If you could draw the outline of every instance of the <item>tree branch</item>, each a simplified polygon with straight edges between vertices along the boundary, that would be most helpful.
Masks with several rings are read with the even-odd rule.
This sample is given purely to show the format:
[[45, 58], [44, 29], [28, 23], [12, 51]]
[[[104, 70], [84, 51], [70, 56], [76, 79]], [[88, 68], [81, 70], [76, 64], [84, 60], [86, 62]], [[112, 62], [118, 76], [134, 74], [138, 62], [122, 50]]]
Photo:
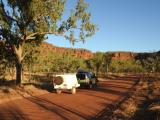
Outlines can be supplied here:
[[24, 57], [30, 52], [25, 52], [23, 56], [22, 55], [22, 59], [23, 61]]
[[34, 38], [35, 35], [40, 35], [53, 34], [57, 36], [64, 36], [64, 33], [52, 32], [35, 32], [37, 33], [33, 33], [25, 37], [27, 38], [25, 40], [35, 39]]
[[4, 4], [2, 0], [1, 0], [1, 4], [3, 12], [2, 13], [3, 16], [7, 18], [6, 19], [14, 21], [18, 23], [18, 21], [10, 16], [6, 14], [6, 12], [4, 8]]

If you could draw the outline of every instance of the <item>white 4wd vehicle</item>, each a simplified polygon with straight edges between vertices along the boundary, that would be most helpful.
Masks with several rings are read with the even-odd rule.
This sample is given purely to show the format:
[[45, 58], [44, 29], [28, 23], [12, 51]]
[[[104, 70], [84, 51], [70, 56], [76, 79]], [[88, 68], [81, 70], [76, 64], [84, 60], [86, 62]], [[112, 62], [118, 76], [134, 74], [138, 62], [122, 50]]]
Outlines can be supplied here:
[[76, 92], [76, 88], [80, 86], [80, 83], [79, 85], [77, 79], [76, 74], [58, 74], [60, 75], [56, 75], [53, 77], [53, 81], [54, 89], [56, 89], [56, 91], [59, 95], [62, 91], [63, 90], [71, 90], [72, 94], [75, 94]]

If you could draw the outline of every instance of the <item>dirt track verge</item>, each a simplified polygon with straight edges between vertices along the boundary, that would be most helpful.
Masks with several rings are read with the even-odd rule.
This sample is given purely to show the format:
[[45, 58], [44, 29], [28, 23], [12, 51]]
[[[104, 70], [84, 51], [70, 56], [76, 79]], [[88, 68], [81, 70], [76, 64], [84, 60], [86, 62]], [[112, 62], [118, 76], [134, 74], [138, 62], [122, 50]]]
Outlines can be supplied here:
[[140, 78], [139, 82], [135, 83], [136, 84], [137, 84], [134, 89], [129, 92], [130, 94], [124, 98], [115, 105], [110, 105], [110, 107], [106, 108], [106, 110], [98, 116], [96, 120], [160, 120], [160, 80], [155, 77], [155, 78], [147, 76], [148, 77], [144, 77]]

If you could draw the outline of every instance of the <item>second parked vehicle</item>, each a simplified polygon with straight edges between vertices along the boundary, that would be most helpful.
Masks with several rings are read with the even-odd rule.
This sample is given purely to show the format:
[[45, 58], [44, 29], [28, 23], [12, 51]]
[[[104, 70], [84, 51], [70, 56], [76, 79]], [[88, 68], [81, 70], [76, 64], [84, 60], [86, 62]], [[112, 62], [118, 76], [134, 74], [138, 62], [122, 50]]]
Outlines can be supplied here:
[[94, 88], [97, 87], [98, 80], [94, 73], [92, 72], [81, 71], [76, 74], [77, 78], [78, 81], [81, 87], [84, 86], [86, 86], [90, 88]]

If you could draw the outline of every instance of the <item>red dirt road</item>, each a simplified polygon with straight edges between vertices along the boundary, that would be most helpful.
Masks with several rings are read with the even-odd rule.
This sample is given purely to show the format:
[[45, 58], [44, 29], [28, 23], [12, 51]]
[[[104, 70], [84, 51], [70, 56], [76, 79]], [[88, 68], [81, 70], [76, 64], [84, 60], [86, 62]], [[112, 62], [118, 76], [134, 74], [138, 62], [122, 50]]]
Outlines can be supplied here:
[[68, 92], [65, 92], [61, 94], [51, 93], [40, 96], [35, 96], [11, 101], [0, 105], [0, 120], [94, 120], [99, 118], [95, 117], [104, 110], [111, 104], [115, 104], [117, 102], [121, 100], [125, 97], [129, 90], [134, 87], [136, 79], [130, 79], [124, 80], [118, 79], [120, 80], [107, 80], [99, 82], [99, 87], [95, 89], [79, 89], [77, 90], [77, 94], [73, 95]]

